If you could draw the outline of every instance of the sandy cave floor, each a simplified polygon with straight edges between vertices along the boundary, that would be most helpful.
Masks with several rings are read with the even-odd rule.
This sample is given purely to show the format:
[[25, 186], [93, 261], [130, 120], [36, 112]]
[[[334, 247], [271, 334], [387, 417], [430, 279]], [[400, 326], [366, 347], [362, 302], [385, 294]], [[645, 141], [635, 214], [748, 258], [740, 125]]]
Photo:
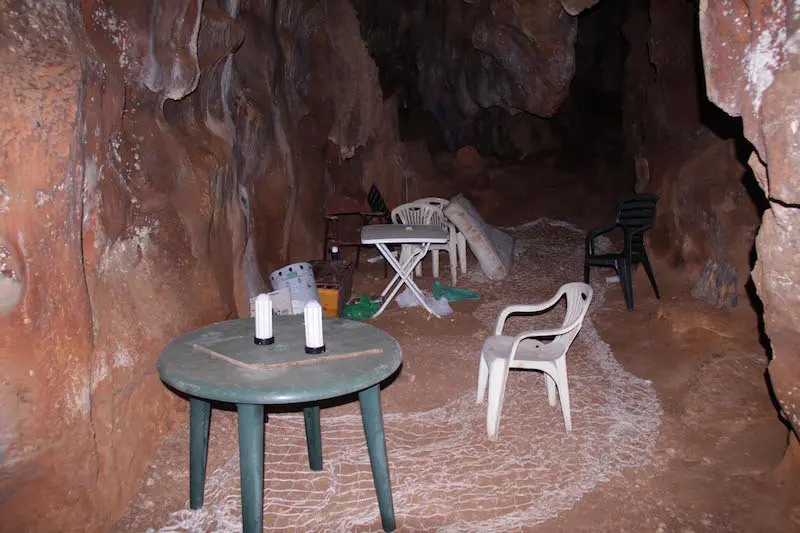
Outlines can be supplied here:
[[[560, 208], [545, 195], [529, 200], [524, 209], [498, 210], [491, 222], [518, 226], [529, 212], [548, 217], [520, 231], [515, 269], [509, 281], [494, 284], [484, 278], [472, 256], [469, 273], [457, 284], [481, 293], [482, 301], [453, 303], [454, 314], [439, 320], [429, 318], [421, 308], [401, 310], [394, 304], [373, 323], [394, 335], [404, 348], [404, 368], [382, 393], [394, 498], [399, 531], [800, 531], [800, 496], [773, 473], [784, 449], [786, 432], [770, 400], [764, 376], [766, 357], [758, 338], [757, 315], [746, 303], [731, 311], [717, 311], [688, 297], [691, 282], [673, 275], [666, 265], [654, 264], [663, 299], [655, 300], [643, 272], [635, 272], [637, 312], [626, 313], [619, 286], [605, 283], [606, 271], [593, 274], [595, 298], [583, 329], [569, 354], [574, 433], [565, 436], [559, 408], [548, 407], [540, 376], [524, 372], [511, 373], [497, 442], [485, 439], [485, 407], [474, 405], [479, 348], [504, 304], [547, 299], [562, 282], [581, 278], [581, 228], [602, 224], [617, 192], [607, 187], [607, 197], [596, 202], [608, 207]], [[272, 414], [266, 427], [265, 531], [378, 531], [379, 520], [356, 402], [332, 406], [323, 410], [323, 472], [313, 474], [307, 468], [301, 415]], [[235, 412], [215, 409], [212, 418], [205, 509], [188, 512], [188, 420], [162, 442], [133, 503], [114, 531], [236, 531], [240, 526]], [[360, 265], [353, 292], [379, 293], [385, 282], [380, 264]], [[431, 287], [430, 260], [426, 260], [420, 286]], [[492, 195], [512, 192], [515, 186], [510, 179], [508, 191], [496, 186]], [[443, 282], [450, 283], [446, 267]]]

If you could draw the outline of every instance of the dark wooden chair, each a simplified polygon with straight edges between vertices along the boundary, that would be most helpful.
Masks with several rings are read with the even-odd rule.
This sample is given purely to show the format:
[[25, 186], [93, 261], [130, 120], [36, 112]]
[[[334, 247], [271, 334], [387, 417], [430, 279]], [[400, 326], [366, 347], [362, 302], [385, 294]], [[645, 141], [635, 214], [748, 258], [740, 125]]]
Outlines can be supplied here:
[[[386, 204], [376, 186], [373, 185], [368, 195], [367, 200], [369, 205], [368, 209], [359, 201], [351, 197], [341, 195], [333, 197], [328, 203], [325, 215], [325, 224], [323, 246], [323, 260], [328, 259], [329, 247], [333, 246], [342, 247], [353, 246], [357, 247], [354, 268], [358, 266], [362, 244], [361, 239], [361, 226], [375, 223], [390, 224], [390, 214]], [[384, 265], [385, 275], [388, 271], [388, 265]]]
[[[645, 232], [654, 226], [657, 203], [660, 197], [652, 194], [637, 194], [620, 200], [617, 205], [614, 220], [610, 225], [587, 232], [586, 241], [585, 270], [584, 274], [585, 282], [589, 283], [591, 267], [611, 267], [615, 269], [619, 278], [628, 311], [634, 311], [633, 295], [632, 270], [633, 265], [641, 263], [644, 267], [653, 288], [656, 297], [660, 299], [659, 290], [645, 248]], [[622, 252], [598, 254], [595, 251], [594, 239], [618, 227], [622, 229], [624, 240]]]

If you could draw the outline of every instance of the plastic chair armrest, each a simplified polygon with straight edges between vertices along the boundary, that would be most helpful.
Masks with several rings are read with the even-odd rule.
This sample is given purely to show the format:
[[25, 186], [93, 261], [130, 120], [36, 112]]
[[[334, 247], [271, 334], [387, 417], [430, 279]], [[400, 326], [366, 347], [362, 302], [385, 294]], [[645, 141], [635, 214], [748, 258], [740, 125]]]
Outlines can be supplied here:
[[514, 305], [506, 307], [499, 316], [495, 329], [495, 335], [500, 335], [507, 319], [510, 315], [518, 313], [532, 313], [546, 310], [554, 306], [561, 298], [563, 294], [558, 294], [546, 302], [535, 304]]
[[586, 236], [586, 250], [587, 254], [592, 255], [594, 252], [594, 240], [599, 236], [609, 232], [618, 226], [616, 222], [607, 226], [589, 231]]
[[534, 330], [523, 332], [516, 336], [512, 345], [510, 360], [513, 360], [520, 343], [524, 340], [530, 338], [553, 337], [565, 334], [580, 326], [582, 320], [579, 319], [564, 327], [560, 328], [538, 330]]

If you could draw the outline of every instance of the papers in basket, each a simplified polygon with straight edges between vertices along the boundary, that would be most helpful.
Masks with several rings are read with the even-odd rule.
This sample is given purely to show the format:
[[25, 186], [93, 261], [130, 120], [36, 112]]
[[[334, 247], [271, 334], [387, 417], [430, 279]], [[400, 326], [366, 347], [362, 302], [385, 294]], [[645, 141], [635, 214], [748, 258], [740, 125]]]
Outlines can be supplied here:
[[[272, 301], [273, 314], [278, 315], [288, 315], [299, 314], [296, 313], [292, 304], [291, 295], [289, 288], [284, 288], [268, 293]], [[255, 296], [250, 299], [250, 316], [255, 317]], [[302, 306], [301, 304], [299, 312], [302, 312]]]

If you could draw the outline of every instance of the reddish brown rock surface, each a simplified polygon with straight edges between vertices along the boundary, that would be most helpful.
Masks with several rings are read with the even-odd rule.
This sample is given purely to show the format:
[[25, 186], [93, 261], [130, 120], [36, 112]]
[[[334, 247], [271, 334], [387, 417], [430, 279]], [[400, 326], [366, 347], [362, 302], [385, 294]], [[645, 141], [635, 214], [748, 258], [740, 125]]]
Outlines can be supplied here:
[[707, 259], [729, 263], [736, 267], [739, 274], [738, 291], [742, 295], [750, 266], [750, 254], [759, 216], [744, 184], [745, 166], [740, 162], [735, 141], [722, 139], [719, 134], [737, 134], [731, 120], [717, 116], [714, 124], [732, 131], [713, 132], [703, 125], [709, 113], [724, 115], [698, 96], [702, 88], [696, 57], [699, 44], [694, 31], [696, 14], [693, 5], [679, 0], [652, 2], [633, 0], [629, 5], [623, 30], [630, 45], [626, 61], [623, 121], [629, 152], [637, 164], [637, 189], [659, 193], [658, 217], [650, 242], [656, 255], [666, 258], [673, 267], [684, 271], [690, 279], [696, 279]]
[[328, 194], [338, 190], [365, 191], [375, 181], [391, 205], [401, 200], [405, 157], [391, 109], [382, 102], [376, 68], [360, 39], [355, 12], [346, 0], [304, 2], [159, 0], [145, 6], [120, 0], [1, 2], [0, 93], [3, 97], [0, 168], [1, 252], [5, 253], [3, 276], [25, 287], [20, 301], [7, 300], [9, 311], [0, 317], [0, 530], [104, 530], [130, 498], [156, 441], [182, 412], [184, 403], [162, 386], [154, 370], [158, 351], [173, 337], [199, 325], [246, 312], [248, 297], [261, 289], [267, 273], [287, 262], [320, 256], [321, 206]]
[[700, 8], [700, 28], [709, 97], [729, 114], [742, 117], [745, 134], [757, 151], [749, 161], [769, 200], [770, 209], [765, 213], [756, 241], [758, 259], [752, 275], [764, 307], [764, 321], [772, 348], [772, 360], [769, 367], [770, 378], [783, 415], [796, 433], [800, 432], [800, 355], [796, 347], [800, 344], [800, 181], [800, 138], [797, 134], [800, 127], [800, 106], [797, 99], [800, 83], [800, 58], [798, 49], [800, 20], [797, 4], [780, 0], [745, 2], [727, 0], [718, 2], [702, 1]]
[[695, 279], [707, 259], [731, 263], [739, 274], [738, 290], [741, 296], [750, 268], [750, 256], [758, 220], [758, 214], [742, 181], [746, 168], [737, 160], [734, 140], [722, 140], [710, 131], [701, 130], [689, 142], [669, 154], [672, 162], [663, 172], [654, 175], [648, 187], [660, 195], [657, 219], [650, 243], [657, 254], [667, 258], [672, 266], [686, 270], [690, 278]]

